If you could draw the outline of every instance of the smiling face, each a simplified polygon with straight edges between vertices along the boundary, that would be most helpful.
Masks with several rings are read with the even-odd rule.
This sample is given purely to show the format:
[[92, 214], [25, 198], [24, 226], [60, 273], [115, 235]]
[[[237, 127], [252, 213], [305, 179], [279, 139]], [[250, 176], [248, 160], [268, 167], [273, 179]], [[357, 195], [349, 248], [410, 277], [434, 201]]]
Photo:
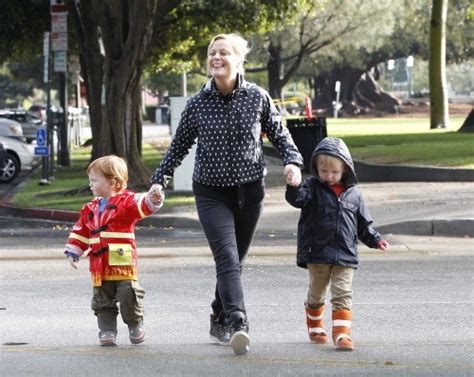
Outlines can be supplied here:
[[236, 53], [231, 41], [224, 39], [217, 39], [209, 48], [207, 62], [209, 74], [216, 79], [221, 80], [231, 80], [235, 79], [241, 67], [242, 62], [240, 57]]

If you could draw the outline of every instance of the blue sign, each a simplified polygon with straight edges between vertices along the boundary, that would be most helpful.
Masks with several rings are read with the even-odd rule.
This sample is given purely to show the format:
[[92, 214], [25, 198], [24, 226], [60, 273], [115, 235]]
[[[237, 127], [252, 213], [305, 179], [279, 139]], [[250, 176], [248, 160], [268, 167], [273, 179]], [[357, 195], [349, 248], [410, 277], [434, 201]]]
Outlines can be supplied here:
[[46, 146], [47, 142], [47, 129], [45, 128], [38, 128], [36, 131], [36, 142], [38, 146], [42, 147]]
[[35, 147], [35, 155], [40, 156], [49, 156], [49, 147], [45, 146], [41, 146], [39, 147]]

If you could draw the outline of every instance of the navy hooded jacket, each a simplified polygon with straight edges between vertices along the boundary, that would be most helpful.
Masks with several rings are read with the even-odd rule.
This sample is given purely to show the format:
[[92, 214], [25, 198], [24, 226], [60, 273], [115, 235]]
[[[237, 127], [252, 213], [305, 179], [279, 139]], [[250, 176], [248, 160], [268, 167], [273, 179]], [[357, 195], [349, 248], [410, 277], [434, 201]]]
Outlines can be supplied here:
[[[311, 163], [311, 169], [314, 175], [306, 179], [298, 188], [287, 185], [286, 194], [286, 200], [293, 206], [302, 209], [298, 225], [297, 256], [297, 265], [306, 269], [308, 263], [329, 264], [356, 268], [359, 261], [357, 249], [357, 240], [359, 239], [369, 247], [376, 248], [378, 243], [382, 238], [380, 234], [373, 229], [371, 225], [373, 221], [365, 204], [361, 193], [356, 186], [357, 180], [351, 155], [346, 145], [341, 139], [333, 137], [326, 137], [318, 144], [313, 153]], [[317, 175], [317, 169], [314, 165], [315, 157], [319, 153], [341, 158], [348, 167], [343, 175], [342, 181], [346, 186], [345, 191], [338, 197], [328, 184], [321, 181]]]

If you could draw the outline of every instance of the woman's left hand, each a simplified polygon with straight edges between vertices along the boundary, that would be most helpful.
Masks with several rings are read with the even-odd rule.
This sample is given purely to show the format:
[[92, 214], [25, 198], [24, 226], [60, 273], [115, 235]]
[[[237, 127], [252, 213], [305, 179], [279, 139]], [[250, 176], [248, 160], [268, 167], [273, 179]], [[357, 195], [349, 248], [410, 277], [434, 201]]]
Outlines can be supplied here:
[[291, 164], [289, 164], [284, 167], [283, 175], [287, 184], [292, 186], [297, 187], [301, 184], [302, 180], [302, 177], [300, 168], [295, 165]]

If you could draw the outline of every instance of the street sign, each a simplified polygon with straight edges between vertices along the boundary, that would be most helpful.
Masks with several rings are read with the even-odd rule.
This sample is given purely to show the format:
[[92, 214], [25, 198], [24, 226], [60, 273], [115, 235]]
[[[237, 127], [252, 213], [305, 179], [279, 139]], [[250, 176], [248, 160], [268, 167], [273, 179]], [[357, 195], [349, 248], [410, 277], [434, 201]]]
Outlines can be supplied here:
[[46, 146], [47, 142], [47, 129], [45, 128], [38, 128], [36, 131], [36, 138], [37, 146], [42, 147]]
[[35, 147], [35, 151], [34, 149], [35, 155], [40, 156], [49, 156], [49, 147], [45, 146], [41, 146], [39, 147]]
[[56, 32], [67, 32], [67, 13], [53, 13], [51, 16], [51, 30], [53, 33]]
[[52, 50], [55, 51], [64, 51], [68, 50], [68, 44], [67, 33], [65, 32], [53, 32], [55, 33], [51, 33], [52, 45]]
[[66, 51], [55, 51], [54, 56], [54, 72], [66, 72], [67, 70], [67, 56]]
[[50, 11], [52, 14], [56, 13], [60, 13], [67, 12], [67, 8], [65, 2], [64, 4], [64, 0], [50, 0]]

